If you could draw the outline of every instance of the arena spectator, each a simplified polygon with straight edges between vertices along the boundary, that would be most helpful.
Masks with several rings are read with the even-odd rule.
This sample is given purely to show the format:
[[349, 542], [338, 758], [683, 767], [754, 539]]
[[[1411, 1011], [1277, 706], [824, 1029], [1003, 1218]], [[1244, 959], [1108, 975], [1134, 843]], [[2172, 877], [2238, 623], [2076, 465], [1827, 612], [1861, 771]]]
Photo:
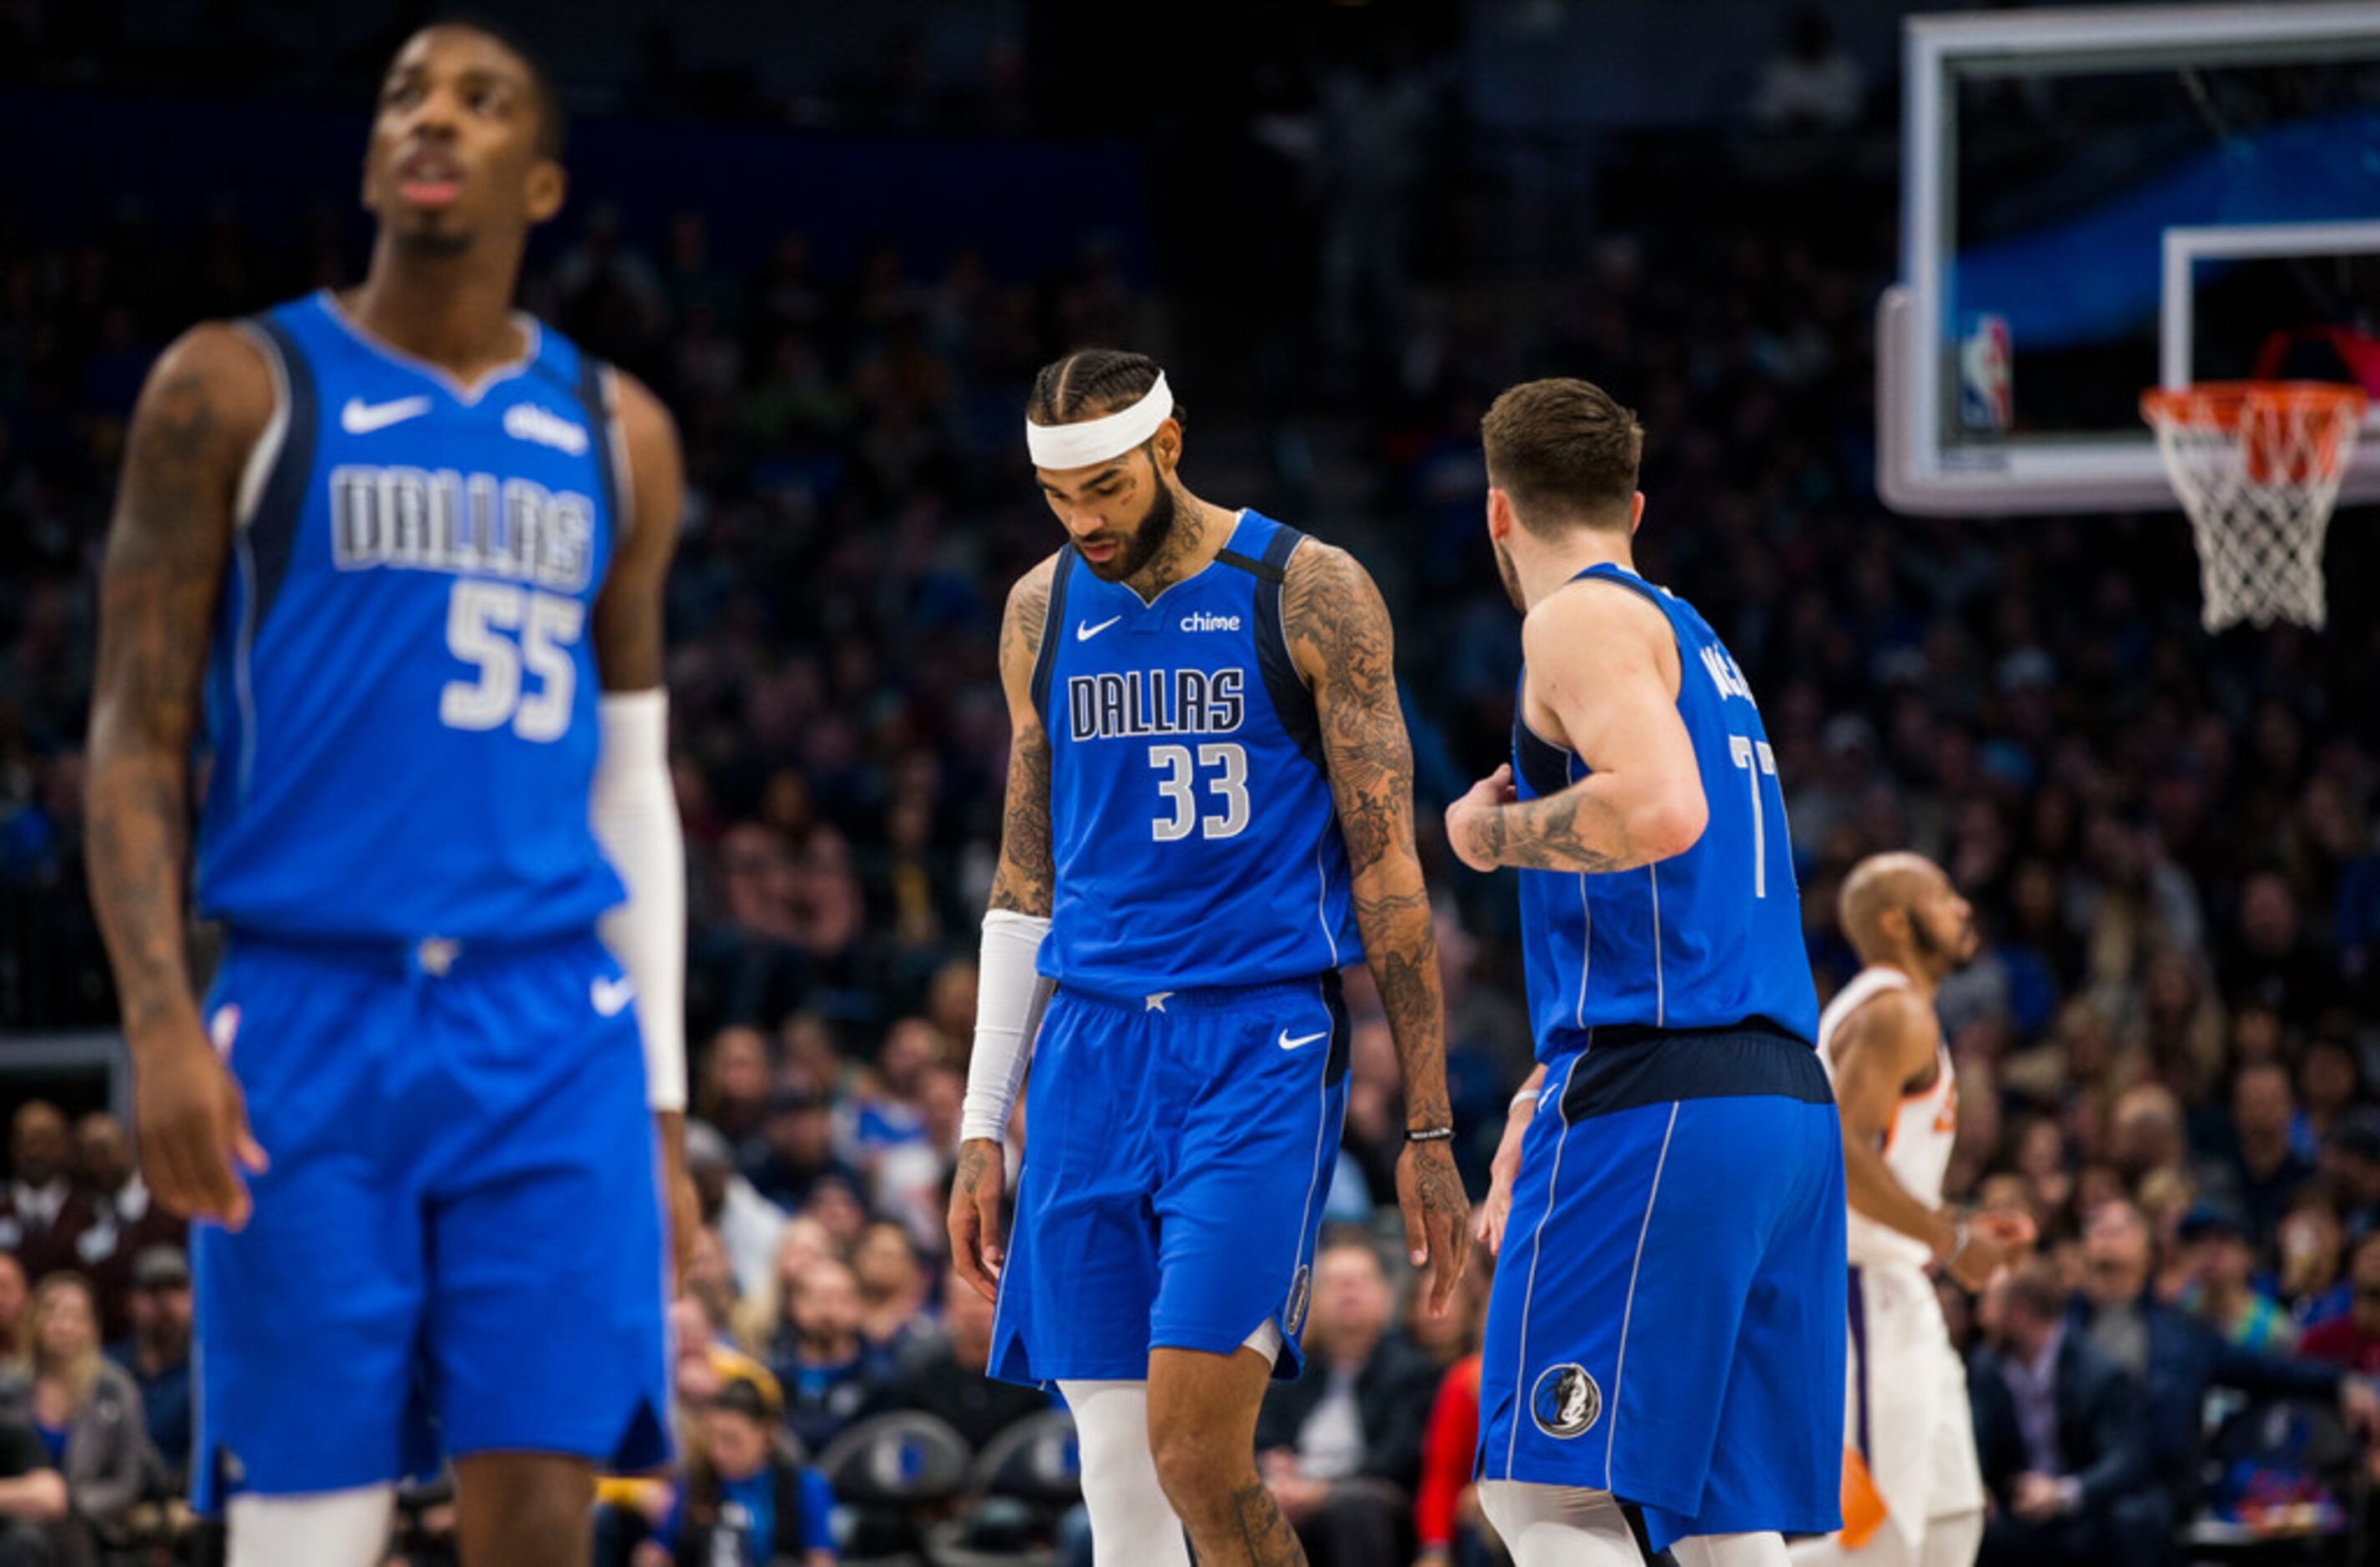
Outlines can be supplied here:
[[839, 1259], [824, 1258], [808, 1263], [791, 1278], [782, 1324], [768, 1345], [768, 1364], [785, 1391], [785, 1424], [811, 1453], [819, 1452], [876, 1399], [891, 1370], [882, 1354], [870, 1346], [860, 1332], [861, 1302], [852, 1269]]
[[669, 1514], [632, 1559], [637, 1567], [711, 1567], [722, 1562], [831, 1567], [836, 1558], [831, 1522], [835, 1499], [822, 1478], [785, 1451], [779, 1435], [779, 1412], [760, 1383], [739, 1376], [726, 1382], [698, 1413], [686, 1478]]
[[86, 1567], [91, 1559], [87, 1540], [79, 1537], [69, 1519], [69, 1492], [56, 1461], [28, 1419], [21, 1415], [0, 1411], [0, 1567]]
[[2307, 1359], [2324, 1362], [2361, 1374], [2380, 1373], [2380, 1233], [2367, 1234], [2354, 1246], [2350, 1264], [2351, 1304], [2347, 1312], [2308, 1328], [2299, 1342], [2299, 1353]]
[[2294, 1136], [2296, 1109], [2289, 1070], [2277, 1060], [2242, 1064], [2235, 1076], [2231, 1097], [2232, 1147], [2227, 1150], [2228, 1182], [2247, 1227], [2246, 1240], [2255, 1248], [2268, 1248], [2295, 1194], [2318, 1172], [2313, 1160], [2299, 1152]]
[[748, 1298], [763, 1289], [788, 1215], [761, 1196], [735, 1167], [733, 1150], [722, 1132], [705, 1121], [689, 1120], [685, 1131], [686, 1169], [697, 1191], [704, 1225], [717, 1234], [734, 1276], [737, 1296]]
[[1411, 1558], [1412, 1495], [1419, 1478], [1422, 1434], [1439, 1368], [1390, 1329], [1396, 1297], [1377, 1246], [1361, 1232], [1339, 1234], [1319, 1249], [1312, 1268], [1311, 1302], [1304, 1337], [1309, 1362], [1300, 1380], [1273, 1383], [1260, 1410], [1256, 1439], [1264, 1477], [1282, 1512], [1319, 1567], [1351, 1567]]
[[11, 1364], [20, 1353], [22, 1323], [30, 1294], [30, 1285], [23, 1265], [13, 1251], [0, 1250], [0, 1365]]
[[174, 1490], [182, 1490], [193, 1451], [193, 1395], [191, 1356], [194, 1317], [192, 1282], [186, 1257], [178, 1246], [164, 1245], [145, 1248], [131, 1260], [128, 1309], [132, 1336], [108, 1349], [109, 1358], [130, 1376], [139, 1391], [148, 1437]]
[[2219, 1205], [2200, 1203], [2180, 1225], [2178, 1235], [2192, 1280], [2177, 1298], [2177, 1304], [2206, 1322], [2230, 1345], [2254, 1352], [2285, 1355], [2296, 1346], [2297, 1330], [2291, 1318], [2276, 1302], [2254, 1287], [2255, 1254], [2244, 1222], [2235, 1211]]
[[2343, 1316], [2352, 1302], [2352, 1286], [2347, 1280], [2348, 1243], [2335, 1203], [2325, 1186], [2310, 1185], [2301, 1188], [2280, 1223], [2277, 1235], [2278, 1260], [2274, 1291], [2301, 1331]]
[[934, 1415], [948, 1422], [980, 1453], [1002, 1429], [1051, 1405], [1050, 1396], [1040, 1389], [989, 1379], [986, 1373], [992, 1343], [993, 1306], [953, 1271], [945, 1274], [941, 1294], [941, 1331], [913, 1338], [874, 1412], [914, 1410]]
[[91, 1226], [77, 1243], [77, 1269], [91, 1282], [100, 1302], [103, 1330], [111, 1339], [129, 1330], [128, 1301], [134, 1260], [152, 1247], [182, 1247], [188, 1226], [153, 1201], [137, 1169], [131, 1135], [121, 1121], [111, 1113], [96, 1112], [84, 1116], [75, 1127], [79, 1170], [94, 1215]]
[[2200, 1489], [2201, 1414], [2209, 1390], [2218, 1385], [2257, 1396], [2338, 1401], [2353, 1426], [2373, 1426], [2372, 1394], [2329, 1367], [2236, 1348], [2207, 1324], [2153, 1295], [2148, 1287], [2155, 1259], [2147, 1222], [2131, 1204], [2114, 1199], [2094, 1210], [2083, 1237], [2083, 1285], [2068, 1308], [2069, 1326], [2079, 1328], [2098, 1352], [2136, 1384], [2150, 1475], [2164, 1495], [2169, 1519], [2183, 1522], [2194, 1515]]
[[1985, 1295], [1985, 1318], [1994, 1344], [1971, 1363], [1970, 1391], [1983, 1474], [1996, 1505], [1986, 1523], [1981, 1562], [1989, 1567], [2149, 1567], [2168, 1558], [2172, 1530], [2171, 1499], [2151, 1480], [2135, 1382], [2098, 1350], [2087, 1334], [2070, 1330], [2058, 1282], [2046, 1269], [2034, 1264], [1994, 1284]]
[[719, 1030], [704, 1056], [694, 1107], [698, 1116], [719, 1131], [732, 1149], [740, 1150], [759, 1143], [766, 1115], [771, 1072], [769, 1040], [761, 1029], [737, 1025]]
[[0, 1249], [16, 1253], [30, 1281], [38, 1283], [47, 1273], [79, 1265], [78, 1245], [97, 1221], [90, 1200], [72, 1182], [73, 1152], [67, 1120], [54, 1104], [33, 1099], [19, 1106], [11, 1123], [11, 1181], [0, 1196]]
[[[1455, 1324], [1448, 1345], [1458, 1356], [1447, 1367], [1433, 1398], [1424, 1437], [1421, 1476], [1416, 1490], [1415, 1509], [1416, 1567], [1449, 1567], [1452, 1562], [1475, 1563], [1486, 1556], [1482, 1518], [1472, 1476], [1476, 1459], [1480, 1358], [1494, 1259], [1484, 1248], [1475, 1253], [1462, 1283], [1460, 1297], [1444, 1318]], [[1409, 1296], [1408, 1320], [1428, 1319], [1426, 1309], [1416, 1312], [1412, 1303], [1423, 1298], [1418, 1288]]]
[[783, 1084], [772, 1090], [769, 1099], [759, 1157], [747, 1160], [744, 1171], [759, 1196], [790, 1211], [800, 1211], [811, 1198], [814, 1186], [830, 1180], [855, 1193], [863, 1188], [860, 1175], [833, 1154], [832, 1104], [819, 1090], [806, 1086]]
[[859, 1294], [859, 1331], [872, 1349], [897, 1358], [918, 1333], [931, 1331], [932, 1324], [928, 1313], [929, 1282], [915, 1244], [905, 1226], [891, 1221], [875, 1221], [862, 1230], [852, 1250], [852, 1268]]
[[87, 1532], [92, 1550], [117, 1538], [155, 1469], [156, 1458], [146, 1435], [140, 1391], [128, 1375], [103, 1355], [96, 1306], [88, 1285], [79, 1275], [61, 1271], [37, 1284], [27, 1316], [24, 1349], [14, 1370], [0, 1379], [0, 1425], [21, 1422], [31, 1427], [67, 1483], [73, 1532]]

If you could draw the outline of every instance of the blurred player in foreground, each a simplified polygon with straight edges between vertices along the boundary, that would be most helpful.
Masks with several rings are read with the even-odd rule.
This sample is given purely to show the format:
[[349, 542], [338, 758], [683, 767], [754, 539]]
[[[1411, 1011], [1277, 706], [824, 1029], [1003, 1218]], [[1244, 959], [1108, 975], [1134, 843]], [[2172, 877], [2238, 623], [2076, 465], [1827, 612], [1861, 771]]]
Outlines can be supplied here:
[[[196, 1501], [228, 1510], [233, 1567], [360, 1567], [382, 1560], [395, 1480], [453, 1457], [468, 1567], [578, 1567], [588, 1560], [593, 1466], [646, 1467], [666, 1457], [665, 1268], [657, 1164], [682, 1195], [684, 853], [665, 763], [661, 607], [683, 489], [673, 424], [649, 392], [510, 308], [528, 233], [563, 203], [562, 121], [551, 83], [521, 48], [477, 26], [431, 26], [406, 43], [386, 73], [364, 164], [361, 193], [379, 227], [364, 283], [185, 334], [155, 367], [136, 412], [104, 564], [90, 791], [91, 871], [134, 1060], [142, 1169], [164, 1204], [193, 1218], [200, 1340]], [[227, 929], [225, 959], [202, 1009], [185, 968], [184, 877], [193, 740], [211, 754], [196, 852], [199, 907]]]

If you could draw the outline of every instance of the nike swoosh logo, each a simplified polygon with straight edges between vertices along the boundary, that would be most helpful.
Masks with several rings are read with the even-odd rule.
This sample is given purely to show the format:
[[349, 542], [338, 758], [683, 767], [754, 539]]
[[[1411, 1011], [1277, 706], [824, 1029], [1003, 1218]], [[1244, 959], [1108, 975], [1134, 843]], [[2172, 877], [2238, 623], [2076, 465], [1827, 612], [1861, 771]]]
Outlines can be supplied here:
[[1278, 1039], [1279, 1047], [1284, 1051], [1293, 1051], [1318, 1040], [1327, 1038], [1330, 1031], [1326, 1030], [1293, 1039], [1283, 1028]]
[[591, 1003], [598, 1014], [604, 1016], [615, 1016], [626, 1008], [634, 998], [636, 991], [634, 980], [624, 977], [619, 978], [599, 978], [592, 982], [590, 990]]
[[1121, 614], [1094, 626], [1079, 622], [1075, 633], [1078, 642], [1087, 641], [1121, 621]]
[[431, 409], [431, 398], [418, 395], [378, 404], [368, 404], [358, 398], [350, 398], [341, 410], [341, 426], [347, 433], [362, 435], [427, 414]]

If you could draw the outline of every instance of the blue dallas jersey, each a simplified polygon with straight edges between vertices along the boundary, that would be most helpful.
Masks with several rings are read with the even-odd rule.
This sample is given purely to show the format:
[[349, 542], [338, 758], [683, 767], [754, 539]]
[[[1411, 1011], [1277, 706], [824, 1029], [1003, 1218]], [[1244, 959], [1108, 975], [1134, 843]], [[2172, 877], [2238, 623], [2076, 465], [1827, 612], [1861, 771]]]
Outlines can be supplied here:
[[1328, 780], [1313, 697], [1292, 663], [1280, 616], [1284, 565], [1303, 535], [1251, 511], [1244, 512], [1217, 561], [1146, 603], [1129, 588], [1099, 579], [1068, 546], [1058, 558], [1032, 689], [1052, 751], [1050, 806], [1056, 881], [1052, 929], [1042, 948], [1041, 972], [1093, 994], [1135, 999], [1154, 992], [1302, 979], [1359, 961], [1348, 864]]
[[[1802, 932], [1797, 887], [1775, 759], [1751, 691], [1731, 657], [1705, 620], [1685, 601], [1612, 565], [1580, 573], [1641, 593], [1663, 611], [1675, 633], [1682, 660], [1678, 709], [1694, 747], [1709, 814], [1704, 833], [1687, 852], [1645, 868], [1604, 874], [1520, 871], [1525, 974], [1537, 1054], [1545, 1062], [1591, 1044], [1597, 1027], [1715, 1028], [1761, 1018], [1804, 1040], [1815, 1041], [1818, 1011]], [[1523, 710], [1515, 718], [1514, 777], [1519, 798], [1540, 798], [1588, 775], [1577, 757], [1529, 731]]]
[[199, 837], [198, 894], [204, 912], [237, 928], [296, 937], [536, 940], [587, 929], [624, 894], [589, 825], [599, 686], [591, 643], [592, 608], [611, 555], [619, 504], [607, 370], [530, 321], [528, 356], [468, 390], [444, 372], [370, 339], [321, 292], [245, 322], [275, 370], [278, 409], [242, 486], [234, 549], [212, 642], [206, 694], [212, 762]]

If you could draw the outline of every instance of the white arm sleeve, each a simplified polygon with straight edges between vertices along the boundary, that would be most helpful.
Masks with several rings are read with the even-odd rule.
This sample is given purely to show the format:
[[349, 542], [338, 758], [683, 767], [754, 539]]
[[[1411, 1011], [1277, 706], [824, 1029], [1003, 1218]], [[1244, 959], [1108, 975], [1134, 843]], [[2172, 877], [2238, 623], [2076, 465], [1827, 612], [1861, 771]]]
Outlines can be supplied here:
[[1051, 920], [1008, 910], [991, 910], [983, 919], [979, 961], [978, 1019], [962, 1113], [961, 1137], [1004, 1141], [1010, 1117], [1053, 983], [1037, 973], [1037, 955]]
[[589, 812], [595, 836], [627, 889], [625, 901], [601, 917], [598, 932], [635, 984], [635, 1002], [647, 1063], [649, 1105], [656, 1111], [682, 1111], [686, 1106], [687, 1069], [685, 1045], [686, 877], [682, 828], [667, 764], [667, 694], [659, 688], [639, 692], [605, 694], [600, 700], [601, 744]]

